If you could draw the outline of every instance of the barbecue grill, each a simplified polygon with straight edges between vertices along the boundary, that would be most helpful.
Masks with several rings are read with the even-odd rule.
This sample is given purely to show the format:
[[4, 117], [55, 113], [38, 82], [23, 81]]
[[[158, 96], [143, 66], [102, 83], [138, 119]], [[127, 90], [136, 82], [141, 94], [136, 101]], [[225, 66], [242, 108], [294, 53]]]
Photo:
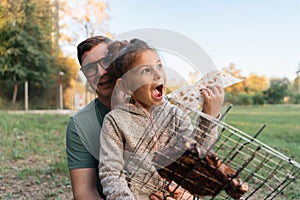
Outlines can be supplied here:
[[[136, 147], [136, 151], [131, 153], [135, 159], [131, 160], [130, 158], [126, 161], [122, 175], [124, 175], [135, 184], [142, 188], [151, 188], [154, 190], [159, 190], [165, 194], [165, 197], [174, 195], [179, 189], [185, 191], [186, 195], [182, 199], [189, 197], [189, 199], [284, 199], [288, 199], [287, 195], [295, 193], [297, 186], [296, 181], [299, 177], [300, 171], [300, 164], [260, 141], [257, 137], [264, 131], [265, 125], [262, 125], [254, 136], [250, 136], [249, 134], [230, 125], [220, 119], [216, 119], [197, 110], [190, 109], [178, 104], [189, 116], [196, 129], [197, 121], [199, 117], [208, 121], [210, 126], [205, 129], [201, 129], [202, 133], [198, 136], [197, 141], [201, 150], [195, 158], [195, 162], [192, 167], [180, 162], [178, 158], [189, 148], [183, 142], [173, 143], [167, 148], [172, 148], [174, 152], [178, 152], [175, 157], [168, 154], [164, 155], [165, 151], [159, 151], [149, 144], [143, 155], [139, 163], [137, 164], [135, 154], [143, 141], [142, 137]], [[149, 176], [142, 177], [137, 174], [144, 160], [150, 160], [144, 157], [151, 158], [157, 170], [165, 169], [168, 174], [177, 177], [178, 180], [170, 179], [164, 177], [159, 180], [160, 184], [154, 185], [150, 185]], [[212, 151], [217, 156], [218, 162], [230, 167], [235, 171], [227, 180], [222, 181], [214, 176], [222, 165], [213, 166], [210, 169], [211, 176], [204, 172], [199, 166], [205, 162], [205, 157]], [[247, 184], [247, 191], [241, 195], [237, 197], [230, 195], [230, 186], [235, 180], [239, 180]], [[212, 142], [209, 134], [211, 130], [217, 128], [220, 135]], [[136, 166], [136, 173], [126, 173], [126, 165]], [[176, 141], [188, 141], [184, 135], [176, 135], [175, 131]], [[192, 178], [197, 175], [205, 177], [200, 184]], [[188, 185], [192, 187], [194, 185], [198, 190], [207, 191], [198, 193], [184, 186]], [[178, 170], [166, 169], [166, 166], [172, 163]], [[232, 106], [229, 106], [226, 111], [222, 114], [222, 119], [227, 115]], [[153, 159], [157, 155], [160, 161]], [[173, 189], [167, 189], [170, 185]], [[153, 177], [158, 178], [153, 173]], [[144, 134], [148, 134], [146, 130]], [[178, 174], [179, 171], [183, 172]]]

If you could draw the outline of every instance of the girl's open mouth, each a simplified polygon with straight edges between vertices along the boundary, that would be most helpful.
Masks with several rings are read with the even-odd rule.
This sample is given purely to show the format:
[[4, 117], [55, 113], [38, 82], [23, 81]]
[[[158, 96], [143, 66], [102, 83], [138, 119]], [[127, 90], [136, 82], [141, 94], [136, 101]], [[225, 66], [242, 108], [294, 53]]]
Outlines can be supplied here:
[[158, 86], [153, 89], [152, 92], [153, 97], [158, 98], [164, 97], [163, 96], [163, 88], [164, 88], [163, 84], [162, 84]]

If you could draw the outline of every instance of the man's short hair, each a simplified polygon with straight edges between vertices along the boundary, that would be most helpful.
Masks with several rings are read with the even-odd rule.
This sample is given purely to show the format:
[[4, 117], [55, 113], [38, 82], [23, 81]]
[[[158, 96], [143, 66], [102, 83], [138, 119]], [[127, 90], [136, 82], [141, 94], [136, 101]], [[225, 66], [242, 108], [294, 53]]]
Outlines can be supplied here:
[[77, 49], [77, 57], [80, 64], [81, 66], [82, 62], [82, 56], [85, 52], [89, 51], [95, 46], [103, 42], [108, 43], [112, 41], [108, 38], [103, 36], [94, 36], [89, 38], [88, 38], [80, 43], [78, 44]]

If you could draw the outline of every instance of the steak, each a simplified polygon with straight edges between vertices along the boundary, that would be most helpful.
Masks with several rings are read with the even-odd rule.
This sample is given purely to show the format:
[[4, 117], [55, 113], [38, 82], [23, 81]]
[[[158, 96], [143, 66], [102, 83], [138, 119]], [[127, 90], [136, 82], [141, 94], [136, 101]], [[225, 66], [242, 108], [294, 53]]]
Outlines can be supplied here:
[[211, 150], [202, 158], [200, 158], [201, 153], [200, 150], [201, 149], [197, 143], [187, 145], [189, 146], [182, 155], [174, 159], [173, 159], [176, 154], [173, 146], [169, 146], [164, 149], [154, 153], [153, 161], [156, 166], [157, 170], [161, 177], [169, 181], [169, 182], [174, 181], [183, 188], [187, 190], [190, 194], [198, 196], [216, 196], [221, 190], [225, 190], [228, 195], [235, 199], [240, 199], [248, 190], [248, 184], [242, 182], [236, 171], [217, 157], [216, 153]]

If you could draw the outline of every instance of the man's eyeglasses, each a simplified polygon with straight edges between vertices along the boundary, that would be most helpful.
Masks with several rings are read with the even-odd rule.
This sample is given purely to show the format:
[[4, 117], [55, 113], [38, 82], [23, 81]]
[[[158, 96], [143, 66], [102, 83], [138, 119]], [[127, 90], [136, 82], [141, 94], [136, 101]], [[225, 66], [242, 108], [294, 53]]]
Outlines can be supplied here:
[[85, 65], [80, 68], [83, 72], [86, 77], [90, 77], [95, 76], [98, 72], [98, 65], [100, 65], [103, 69], [108, 70], [110, 69], [110, 59], [109, 59], [106, 57], [102, 58], [101, 59], [91, 63]]

